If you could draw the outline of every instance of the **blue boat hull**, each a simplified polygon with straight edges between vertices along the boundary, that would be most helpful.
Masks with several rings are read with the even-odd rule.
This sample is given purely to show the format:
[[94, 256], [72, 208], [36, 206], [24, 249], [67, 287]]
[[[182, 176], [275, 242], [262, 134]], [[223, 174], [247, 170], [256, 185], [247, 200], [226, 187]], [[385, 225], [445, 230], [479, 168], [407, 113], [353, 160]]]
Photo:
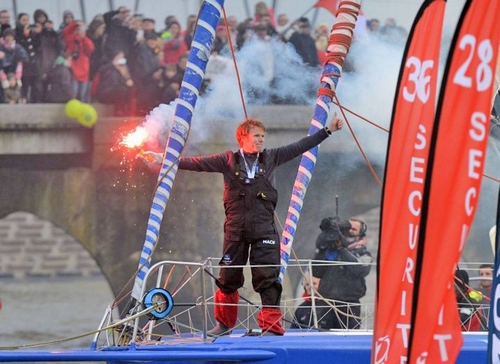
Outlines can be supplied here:
[[[160, 341], [146, 345], [132, 345], [128, 347], [108, 347], [97, 350], [31, 351], [16, 351], [0, 352], [0, 362], [83, 362], [98, 361], [112, 364], [131, 363], [216, 363], [234, 362], [249, 363], [272, 363], [301, 364], [310, 362], [347, 363], [370, 363], [372, 334], [364, 332], [337, 333], [329, 332], [306, 332], [288, 330], [284, 336], [243, 336], [244, 331], [236, 331], [230, 336], [218, 338], [210, 342], [203, 342], [200, 336], [190, 334], [177, 337], [167, 337]], [[487, 333], [464, 333], [464, 343], [457, 362], [463, 364], [486, 363]]]

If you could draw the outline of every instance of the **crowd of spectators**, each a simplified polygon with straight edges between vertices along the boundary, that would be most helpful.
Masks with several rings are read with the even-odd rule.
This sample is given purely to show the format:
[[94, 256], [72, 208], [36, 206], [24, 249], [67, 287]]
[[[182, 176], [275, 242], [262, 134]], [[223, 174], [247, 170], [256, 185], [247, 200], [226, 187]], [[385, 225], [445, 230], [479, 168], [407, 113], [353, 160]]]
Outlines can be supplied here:
[[[162, 30], [154, 19], [133, 13], [126, 6], [95, 16], [88, 24], [75, 18], [71, 10], [64, 11], [62, 23], [57, 27], [43, 9], [36, 10], [31, 19], [28, 13], [18, 13], [15, 26], [11, 26], [11, 16], [8, 10], [0, 11], [1, 34], [0, 43], [0, 103], [64, 103], [73, 98], [89, 103], [96, 102], [115, 105], [115, 115], [143, 115], [159, 103], [169, 103], [178, 96], [197, 19], [196, 15], [190, 15], [185, 24], [173, 15], [166, 16]], [[222, 18], [216, 30], [212, 53], [222, 55], [229, 53], [228, 34], [235, 49], [240, 50], [251, 37], [265, 41], [274, 38], [292, 45], [306, 65], [318, 68], [324, 60], [324, 53], [328, 44], [329, 27], [322, 23], [313, 30], [307, 18], [303, 17], [291, 22], [285, 13], [275, 16], [273, 9], [268, 8], [264, 2], [259, 2], [255, 8], [254, 17], [240, 22], [233, 15], [227, 18], [228, 32]], [[406, 37], [406, 32], [389, 19], [382, 28], [377, 18], [367, 22], [367, 31], [387, 37]]]

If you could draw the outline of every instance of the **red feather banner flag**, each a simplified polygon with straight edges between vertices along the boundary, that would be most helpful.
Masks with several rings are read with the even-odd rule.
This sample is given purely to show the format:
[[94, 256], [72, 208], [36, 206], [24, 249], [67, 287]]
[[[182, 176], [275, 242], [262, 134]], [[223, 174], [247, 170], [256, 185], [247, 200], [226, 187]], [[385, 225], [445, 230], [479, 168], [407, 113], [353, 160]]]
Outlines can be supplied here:
[[417, 265], [415, 283], [414, 312], [412, 316], [412, 331], [409, 337], [409, 362], [455, 363], [463, 342], [454, 287], [454, 273], [464, 247], [478, 204], [485, 161], [492, 103], [491, 97], [494, 86], [500, 36], [500, 1], [480, 0], [468, 0], [465, 4], [454, 35], [445, 69], [436, 113], [435, 130], [433, 136], [422, 211], [422, 223], [419, 241], [419, 261]]
[[421, 6], [410, 32], [402, 62], [395, 98], [387, 156], [381, 212], [381, 225], [377, 272], [376, 306], [372, 362], [379, 364], [386, 363], [404, 363], [408, 357], [408, 340], [410, 332], [415, 269], [417, 257], [417, 240], [419, 236], [423, 193], [425, 187], [424, 178], [427, 170], [433, 126], [434, 122], [442, 27], [446, 4], [445, 0], [427, 0]]

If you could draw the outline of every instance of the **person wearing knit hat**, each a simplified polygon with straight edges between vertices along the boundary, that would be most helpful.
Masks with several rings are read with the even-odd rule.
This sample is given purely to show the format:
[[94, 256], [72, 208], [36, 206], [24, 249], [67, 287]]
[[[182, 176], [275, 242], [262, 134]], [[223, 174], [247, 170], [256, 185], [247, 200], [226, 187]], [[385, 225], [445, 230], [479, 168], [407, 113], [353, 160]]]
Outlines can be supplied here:
[[35, 23], [39, 23], [43, 25], [49, 20], [49, 16], [48, 15], [43, 9], [36, 9], [34, 13], [33, 18]]
[[63, 13], [63, 20], [61, 24], [60, 23], [59, 32], [60, 32], [69, 24], [74, 21], [74, 16], [73, 12], [69, 10], [65, 10]]
[[12, 28], [9, 28], [5, 29], [2, 33], [2, 38], [6, 38], [7, 36], [11, 36], [15, 38], [15, 32]]
[[314, 40], [311, 35], [311, 26], [307, 17], [300, 17], [298, 24], [299, 28], [298, 31], [292, 34], [289, 39], [289, 43], [293, 46], [302, 59], [304, 63], [311, 67], [315, 67], [319, 66], [319, 62], [316, 45]]

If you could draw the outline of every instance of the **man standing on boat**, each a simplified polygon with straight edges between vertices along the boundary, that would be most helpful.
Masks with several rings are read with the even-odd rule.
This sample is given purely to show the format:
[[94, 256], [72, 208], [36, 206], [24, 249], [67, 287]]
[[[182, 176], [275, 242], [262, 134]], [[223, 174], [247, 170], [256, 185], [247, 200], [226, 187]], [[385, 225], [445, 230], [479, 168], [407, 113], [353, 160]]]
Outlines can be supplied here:
[[366, 276], [370, 273], [372, 257], [366, 248], [366, 237], [367, 226], [363, 221], [352, 218], [348, 221], [337, 218], [324, 218], [320, 225], [321, 232], [317, 239], [314, 260], [335, 262], [331, 264], [320, 264], [313, 266], [313, 276], [320, 279], [318, 290], [319, 296], [323, 298], [322, 307], [318, 312], [319, 328], [324, 329], [355, 329], [360, 328], [361, 305], [360, 300], [366, 293]]
[[[261, 296], [262, 308], [258, 315], [258, 323], [264, 333], [283, 335], [285, 331], [281, 324], [282, 314], [279, 307], [281, 298], [282, 286], [279, 281], [280, 259], [280, 239], [274, 220], [274, 213], [278, 197], [275, 180], [275, 171], [277, 167], [299, 156], [322, 142], [333, 132], [343, 128], [343, 121], [334, 116], [328, 126], [291, 144], [276, 148], [264, 149], [265, 127], [260, 121], [251, 118], [243, 121], [236, 130], [236, 138], [240, 148], [237, 152], [227, 151], [215, 155], [192, 157], [180, 157], [179, 169], [197, 171], [222, 173], [224, 180], [224, 203], [225, 213], [223, 254], [219, 264], [221, 268], [217, 282], [218, 289], [215, 294], [215, 318], [218, 324], [207, 333], [211, 336], [228, 335], [236, 324], [239, 298], [238, 289], [244, 285], [243, 268], [230, 268], [234, 266], [244, 266], [250, 258], [253, 288]], [[163, 157], [160, 153], [144, 152], [140, 156], [147, 162], [163, 163]]]

